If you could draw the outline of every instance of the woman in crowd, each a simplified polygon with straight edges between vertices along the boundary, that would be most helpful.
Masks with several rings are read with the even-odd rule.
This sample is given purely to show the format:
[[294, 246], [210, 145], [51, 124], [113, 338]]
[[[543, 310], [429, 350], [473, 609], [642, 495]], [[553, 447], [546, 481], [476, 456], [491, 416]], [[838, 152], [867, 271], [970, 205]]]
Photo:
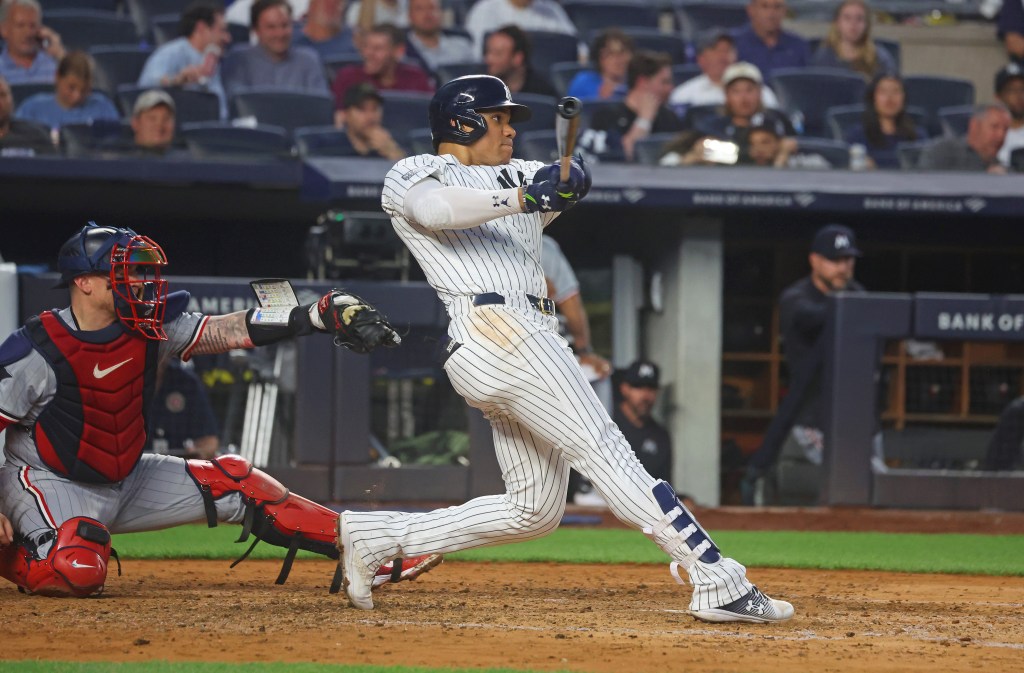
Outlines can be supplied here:
[[812, 57], [812, 65], [822, 67], [847, 68], [863, 75], [869, 79], [882, 74], [893, 74], [898, 73], [895, 60], [888, 50], [874, 42], [871, 36], [871, 9], [864, 0], [844, 0], [836, 9], [828, 34]]
[[15, 115], [17, 119], [32, 121], [56, 129], [69, 124], [87, 124], [96, 121], [118, 121], [121, 117], [112, 102], [102, 94], [92, 92], [93, 67], [91, 57], [83, 51], [74, 51], [68, 53], [60, 62], [56, 71], [55, 90], [53, 94], [37, 94], [26, 99], [18, 108]]
[[900, 78], [891, 74], [884, 74], [874, 78], [865, 91], [865, 107], [862, 124], [849, 128], [844, 139], [850, 144], [861, 144], [865, 146], [871, 163], [877, 168], [900, 168], [897, 148], [898, 143], [921, 140], [927, 137], [923, 130], [917, 128], [913, 120], [906, 111], [904, 87]]
[[612, 28], [599, 33], [591, 47], [590, 56], [598, 70], [586, 70], [578, 73], [570, 84], [567, 95], [577, 97], [583, 100], [591, 99], [608, 100], [621, 99], [626, 94], [626, 79], [628, 66], [633, 54], [634, 48], [632, 38], [620, 30]]

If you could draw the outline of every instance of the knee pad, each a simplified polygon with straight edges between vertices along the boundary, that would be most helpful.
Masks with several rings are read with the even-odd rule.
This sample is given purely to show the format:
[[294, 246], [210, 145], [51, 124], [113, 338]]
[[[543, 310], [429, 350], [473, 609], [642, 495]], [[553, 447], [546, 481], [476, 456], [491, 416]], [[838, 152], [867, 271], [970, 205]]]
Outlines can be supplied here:
[[644, 529], [644, 533], [653, 539], [663, 550], [682, 564], [687, 570], [698, 560], [704, 563], [713, 563], [721, 559], [721, 553], [719, 549], [681, 501], [668, 483], [660, 481], [653, 487], [652, 492], [659, 506], [665, 514], [653, 527]]
[[240, 493], [246, 506], [241, 535], [236, 542], [245, 542], [251, 534], [256, 538], [248, 550], [232, 566], [245, 559], [260, 540], [289, 549], [284, 565], [276, 583], [283, 584], [287, 577], [296, 553], [300, 549], [324, 555], [332, 559], [339, 559], [339, 552], [336, 546], [338, 513], [292, 493], [276, 479], [256, 468], [245, 458], [228, 455], [209, 460], [186, 460], [186, 468], [203, 495], [208, 525], [214, 528], [217, 524], [216, 500], [232, 493]]
[[85, 597], [101, 593], [104, 587], [109, 559], [112, 553], [110, 532], [100, 522], [86, 517], [76, 517], [65, 522], [56, 531], [44, 536], [42, 543], [54, 540], [46, 556], [40, 559], [36, 552], [37, 545], [24, 541], [6, 550], [0, 558], [0, 574], [14, 582], [25, 592], [48, 596], [64, 596]]

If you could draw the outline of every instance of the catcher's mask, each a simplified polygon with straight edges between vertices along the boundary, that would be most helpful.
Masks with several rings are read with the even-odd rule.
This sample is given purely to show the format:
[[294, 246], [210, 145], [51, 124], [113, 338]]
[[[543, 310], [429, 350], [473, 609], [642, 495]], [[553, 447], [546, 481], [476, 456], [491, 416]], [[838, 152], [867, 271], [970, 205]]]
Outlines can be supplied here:
[[76, 277], [93, 272], [108, 275], [117, 317], [128, 330], [136, 332], [149, 339], [166, 341], [167, 337], [162, 326], [166, 307], [167, 283], [161, 276], [162, 267], [167, 264], [166, 256], [161, 247], [148, 237], [139, 235], [131, 229], [99, 226], [91, 222], [63, 245], [58, 258], [58, 267], [62, 275], [60, 285], [67, 286]]

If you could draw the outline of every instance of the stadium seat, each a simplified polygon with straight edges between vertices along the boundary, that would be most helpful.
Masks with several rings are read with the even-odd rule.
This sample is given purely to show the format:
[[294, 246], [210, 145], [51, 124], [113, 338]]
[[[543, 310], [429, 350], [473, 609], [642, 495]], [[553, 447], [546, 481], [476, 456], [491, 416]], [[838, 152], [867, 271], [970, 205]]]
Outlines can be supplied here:
[[[176, 110], [176, 125], [180, 130], [184, 124], [194, 123], [220, 121], [220, 102], [216, 94], [205, 91], [176, 87], [165, 88], [175, 102]], [[130, 117], [135, 100], [141, 93], [153, 87], [141, 87], [134, 85], [123, 85], [118, 87], [117, 94], [117, 101], [125, 118]]]
[[904, 170], [916, 170], [918, 166], [918, 161], [923, 149], [933, 141], [925, 140], [926, 141], [907, 142], [897, 144], [897, 150], [900, 168]]
[[729, 29], [741, 26], [747, 22], [748, 18], [744, 4], [713, 3], [709, 2], [704, 2], [679, 4], [675, 9], [677, 20], [681, 28], [681, 35], [688, 40], [695, 40], [703, 32], [712, 28], [724, 28]]
[[45, 24], [60, 35], [67, 50], [78, 49], [87, 50], [92, 47], [104, 45], [139, 45], [140, 41], [135, 24], [131, 19], [106, 12], [80, 10], [52, 11], [46, 14]]
[[47, 14], [52, 11], [75, 10], [84, 10], [106, 12], [111, 13], [116, 12], [120, 0], [41, 0], [41, 4]]
[[162, 45], [178, 37], [180, 25], [180, 16], [175, 14], [163, 14], [152, 17], [150, 24], [152, 31], [154, 40], [156, 45]]
[[558, 158], [558, 144], [554, 128], [547, 130], [534, 130], [521, 133], [515, 139], [515, 156], [522, 159], [550, 163]]
[[182, 130], [182, 137], [191, 154], [198, 159], [276, 160], [293, 158], [292, 144], [287, 131], [280, 127], [266, 125], [253, 128], [236, 127], [226, 123], [214, 122], [210, 123], [186, 124]]
[[636, 142], [634, 149], [634, 163], [643, 165], [654, 166], [659, 165], [659, 160], [666, 145], [677, 137], [678, 133], [660, 133], [656, 134], [652, 134]]
[[[673, 64], [684, 64], [688, 59], [686, 42], [677, 34], [663, 33], [656, 29], [632, 27], [626, 27], [621, 29], [634, 40], [634, 50], [644, 50], [665, 53], [671, 58]], [[602, 31], [595, 31], [589, 35], [587, 43], [592, 44], [594, 39]]]
[[574, 61], [555, 63], [549, 66], [548, 74], [553, 85], [557, 91], [563, 95], [566, 95], [573, 80], [577, 74], [585, 70], [593, 70], [590, 66], [580, 64]]
[[434, 152], [430, 128], [417, 128], [409, 131], [406, 135], [408, 145], [407, 149], [414, 155], [427, 153], [431, 154]]
[[817, 154], [824, 158], [832, 168], [840, 168], [844, 169], [849, 167], [849, 145], [842, 141], [813, 137], [799, 137], [797, 141], [797, 154]]
[[407, 141], [407, 135], [410, 130], [422, 128], [428, 124], [428, 109], [432, 95], [426, 93], [410, 92], [380, 91], [383, 102], [383, 124], [389, 131], [398, 143], [404, 146]]
[[966, 135], [969, 123], [974, 111], [974, 106], [952, 106], [940, 108], [937, 113], [944, 136], [957, 137]]
[[62, 126], [59, 131], [60, 141], [60, 147], [63, 154], [70, 157], [84, 157], [89, 156], [105, 145], [121, 147], [130, 147], [134, 142], [133, 131], [128, 123], [123, 122], [98, 121], [91, 124], [74, 124]]
[[473, 62], [469, 63], [452, 64], [438, 67], [436, 71], [438, 84], [442, 84], [458, 77], [474, 74], [482, 74], [486, 73], [486, 65], [481, 62]]
[[96, 47], [89, 51], [95, 62], [94, 83], [94, 88], [107, 93], [112, 99], [116, 99], [118, 87], [122, 85], [133, 85], [137, 82], [146, 61], [151, 54], [151, 50], [134, 47]]
[[672, 65], [672, 71], [673, 81], [676, 86], [702, 74], [700, 67], [695, 63], [683, 63]]
[[15, 107], [34, 95], [42, 93], [54, 93], [54, 83], [30, 83], [10, 85], [11, 93], [14, 100]]
[[345, 132], [333, 126], [316, 126], [295, 129], [293, 135], [299, 156], [308, 157], [342, 156], [341, 150], [348, 147]]
[[876, 38], [873, 40], [877, 46], [884, 47], [894, 59], [897, 69], [897, 73], [901, 71], [901, 56], [902, 54], [901, 45], [898, 41]]
[[832, 137], [827, 125], [825, 115], [828, 108], [840, 105], [856, 104], [862, 100], [865, 82], [861, 76], [846, 70], [823, 68], [785, 68], [774, 71], [771, 85], [786, 113], [793, 119], [798, 131], [802, 128], [802, 135], [821, 138]]
[[638, 0], [631, 2], [627, 0], [564, 0], [563, 7], [581, 35], [585, 35], [597, 30], [613, 27], [619, 28], [632, 27], [659, 28], [659, 10], [651, 3]]
[[333, 83], [339, 70], [345, 67], [353, 65], [362, 65], [362, 59], [360, 55], [343, 56], [338, 56], [327, 59], [323, 62], [328, 83]]
[[334, 99], [331, 95], [299, 92], [287, 90], [257, 88], [236, 93], [230, 97], [229, 105], [233, 117], [254, 117], [259, 125], [268, 125], [280, 127], [290, 131], [300, 127], [332, 125], [334, 121]]
[[1020, 148], [1013, 150], [1010, 154], [1010, 166], [1014, 171], [1024, 173], [1024, 148]]
[[182, 12], [193, 0], [124, 0], [129, 14], [132, 18], [136, 25], [137, 31], [140, 35], [148, 34], [155, 18], [170, 15], [178, 18]]
[[683, 118], [684, 127], [690, 129], [695, 129], [703, 132], [707, 132], [705, 124], [713, 119], [717, 118], [723, 107], [714, 103], [708, 105], [692, 105], [686, 108]]
[[943, 129], [938, 113], [939, 108], [957, 106], [970, 106], [975, 104], [975, 89], [973, 83], [968, 80], [941, 76], [910, 76], [903, 78], [907, 104], [923, 108], [929, 113], [929, 131], [932, 136], [942, 135]]
[[579, 45], [576, 37], [560, 33], [541, 31], [526, 31], [530, 42], [531, 58], [531, 66], [542, 74], [546, 74], [551, 64], [561, 62], [579, 61]]
[[528, 106], [532, 114], [530, 120], [517, 123], [515, 127], [517, 133], [535, 130], [553, 130], [555, 124], [557, 100], [552, 97], [535, 94], [519, 93], [514, 95], [515, 102]]
[[[844, 140], [849, 129], [860, 125], [863, 119], [864, 104], [833, 106], [826, 111], [826, 122], [835, 140]], [[906, 112], [913, 120], [917, 128], [927, 131], [928, 115], [925, 110], [916, 108], [907, 108]]]

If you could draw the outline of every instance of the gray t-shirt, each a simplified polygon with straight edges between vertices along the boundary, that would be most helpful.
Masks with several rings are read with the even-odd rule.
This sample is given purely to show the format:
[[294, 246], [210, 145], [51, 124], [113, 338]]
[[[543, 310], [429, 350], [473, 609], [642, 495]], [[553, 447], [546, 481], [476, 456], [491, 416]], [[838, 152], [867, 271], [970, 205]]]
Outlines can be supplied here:
[[542, 249], [541, 264], [545, 277], [553, 287], [553, 295], [551, 299], [558, 305], [579, 292], [579, 283], [571, 266], [555, 240], [545, 234], [542, 238]]
[[259, 87], [285, 89], [304, 92], [330, 94], [320, 59], [316, 52], [309, 48], [294, 46], [289, 50], [285, 58], [280, 61], [273, 59], [263, 47], [257, 45], [231, 51], [222, 64], [222, 77], [225, 88], [229, 94], [245, 89]]
[[919, 157], [918, 168], [925, 170], [976, 171], [986, 171], [993, 162], [985, 162], [967, 143], [966, 137], [941, 139], [926, 146]]

